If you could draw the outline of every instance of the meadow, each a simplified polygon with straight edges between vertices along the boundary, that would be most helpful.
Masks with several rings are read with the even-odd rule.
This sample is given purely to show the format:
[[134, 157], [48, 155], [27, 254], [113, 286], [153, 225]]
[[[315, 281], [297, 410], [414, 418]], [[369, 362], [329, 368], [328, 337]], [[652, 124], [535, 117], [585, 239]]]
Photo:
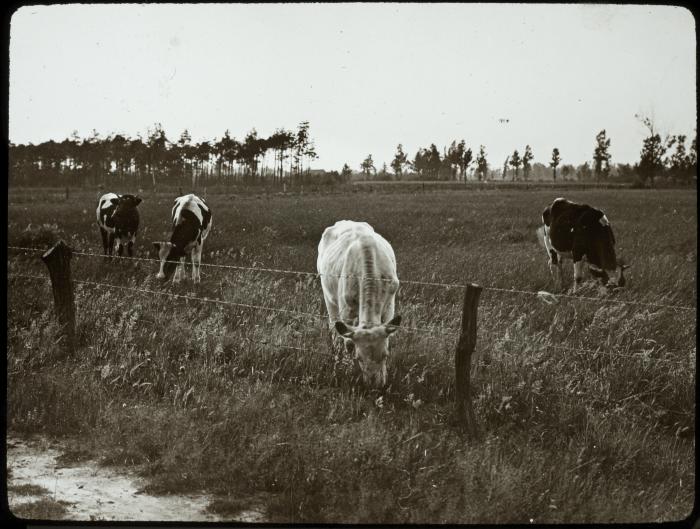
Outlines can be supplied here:
[[[694, 500], [696, 312], [659, 306], [696, 307], [697, 199], [696, 190], [529, 189], [468, 190], [424, 192], [382, 191], [343, 194], [238, 196], [210, 191], [207, 198], [213, 212], [213, 229], [204, 246], [203, 263], [312, 272], [307, 275], [202, 266], [202, 284], [180, 283], [159, 285], [156, 263], [73, 255], [72, 278], [121, 288], [75, 283], [78, 347], [75, 356], [59, 361], [53, 303], [48, 281], [16, 277], [12, 274], [48, 275], [36, 252], [8, 251], [8, 427], [15, 435], [38, 433], [73, 440], [75, 458], [99, 455], [105, 465], [129, 465], [148, 480], [148, 490], [159, 492], [207, 491], [213, 496], [209, 509], [225, 517], [258, 504], [278, 522], [457, 523], [657, 522], [682, 519], [690, 514]], [[396, 298], [403, 328], [390, 341], [389, 386], [381, 391], [364, 389], [350, 360], [331, 351], [319, 280], [313, 276], [322, 229], [341, 219], [366, 220], [395, 247], [399, 280], [482, 285], [473, 381], [474, 408], [481, 436], [468, 439], [454, 421], [454, 357], [463, 289], [403, 283]], [[620, 252], [630, 264], [627, 288], [606, 295], [591, 281], [580, 294], [600, 300], [562, 298], [552, 306], [532, 295], [491, 289], [558, 292], [550, 279], [545, 250], [535, 240], [542, 210], [564, 192], [566, 197], [602, 208], [612, 223]], [[67, 200], [59, 190], [9, 189], [8, 245], [46, 248], [61, 237], [76, 251], [100, 254], [102, 249], [94, 217], [98, 191], [72, 191]], [[167, 240], [173, 193], [145, 194], [140, 210], [142, 223], [135, 255], [154, 258], [150, 241]], [[302, 312], [279, 312], [172, 297], [168, 293]], [[572, 282], [572, 266], [567, 262], [564, 275]]]

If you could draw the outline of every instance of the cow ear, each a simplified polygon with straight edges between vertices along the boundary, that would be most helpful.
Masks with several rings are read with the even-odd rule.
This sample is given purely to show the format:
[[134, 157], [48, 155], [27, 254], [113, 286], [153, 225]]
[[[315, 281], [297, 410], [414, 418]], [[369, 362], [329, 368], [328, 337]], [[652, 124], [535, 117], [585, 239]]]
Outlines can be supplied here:
[[335, 321], [335, 327], [336, 331], [342, 336], [346, 338], [352, 339], [353, 335], [354, 335], [354, 331], [343, 322], [341, 321]]
[[134, 199], [134, 206], [138, 206], [142, 201], [142, 198], [135, 196]]
[[398, 315], [384, 325], [385, 328], [387, 336], [397, 331], [400, 325], [402, 319], [401, 315]]

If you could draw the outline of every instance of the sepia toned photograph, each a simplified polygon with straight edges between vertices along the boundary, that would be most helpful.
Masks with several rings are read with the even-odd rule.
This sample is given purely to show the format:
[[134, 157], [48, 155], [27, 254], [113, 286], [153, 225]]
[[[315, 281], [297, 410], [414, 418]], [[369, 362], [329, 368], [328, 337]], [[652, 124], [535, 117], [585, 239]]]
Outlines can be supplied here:
[[19, 524], [131, 522], [293, 524], [576, 524], [681, 522], [690, 528], [694, 520], [697, 281], [697, 137], [696, 20], [691, 10], [673, 5], [396, 3], [254, 3], [246, 4], [24, 4], [9, 15], [5, 519]]

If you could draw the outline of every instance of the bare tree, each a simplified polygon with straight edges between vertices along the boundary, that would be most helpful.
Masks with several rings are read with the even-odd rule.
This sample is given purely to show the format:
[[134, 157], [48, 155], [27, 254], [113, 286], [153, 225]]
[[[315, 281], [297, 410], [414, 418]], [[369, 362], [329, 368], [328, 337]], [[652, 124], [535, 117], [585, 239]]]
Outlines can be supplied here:
[[523, 176], [525, 180], [528, 180], [529, 174], [531, 170], [531, 165], [530, 163], [533, 158], [533, 154], [529, 145], [526, 145], [525, 151], [522, 159], [523, 171]]
[[644, 180], [649, 180], [651, 186], [654, 187], [654, 177], [663, 171], [663, 157], [667, 149], [666, 145], [667, 141], [662, 140], [661, 135], [657, 132], [654, 120], [646, 116], [635, 114], [635, 116], [647, 129], [649, 134], [643, 141], [638, 168], [640, 175]]
[[476, 170], [477, 176], [479, 181], [486, 179], [488, 171], [488, 165], [485, 148], [483, 145], [480, 145], [480, 149], [475, 162], [476, 164]]
[[552, 156], [551, 161], [549, 165], [552, 167], [553, 171], [553, 180], [556, 181], [556, 172], [561, 160], [560, 155], [558, 148], [555, 147], [552, 152]]
[[611, 156], [609, 153], [610, 139], [606, 137], [606, 132], [604, 128], [596, 135], [596, 145], [593, 158], [594, 162], [594, 172], [596, 180], [600, 180], [601, 178], [605, 178], [609, 175], [610, 169], [609, 163]]

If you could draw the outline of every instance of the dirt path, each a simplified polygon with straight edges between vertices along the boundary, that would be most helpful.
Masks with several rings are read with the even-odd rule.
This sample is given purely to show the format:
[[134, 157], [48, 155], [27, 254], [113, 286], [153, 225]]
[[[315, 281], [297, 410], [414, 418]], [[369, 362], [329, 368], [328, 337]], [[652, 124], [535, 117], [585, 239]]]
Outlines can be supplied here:
[[[37, 438], [29, 440], [15, 437], [7, 437], [8, 490], [8, 504], [13, 513], [18, 506], [46, 498], [63, 503], [66, 507], [66, 512], [62, 519], [71, 520], [152, 521], [220, 521], [221, 518], [205, 511], [210, 499], [204, 495], [179, 495], [153, 496], [139, 492], [142, 487], [141, 481], [132, 473], [101, 467], [94, 461], [82, 461], [64, 466], [57, 463], [57, 458], [63, 453], [61, 444]], [[239, 521], [254, 522], [265, 521], [258, 512], [242, 512], [234, 518]], [[17, 492], [31, 485], [34, 489], [47, 491], [28, 495]]]

